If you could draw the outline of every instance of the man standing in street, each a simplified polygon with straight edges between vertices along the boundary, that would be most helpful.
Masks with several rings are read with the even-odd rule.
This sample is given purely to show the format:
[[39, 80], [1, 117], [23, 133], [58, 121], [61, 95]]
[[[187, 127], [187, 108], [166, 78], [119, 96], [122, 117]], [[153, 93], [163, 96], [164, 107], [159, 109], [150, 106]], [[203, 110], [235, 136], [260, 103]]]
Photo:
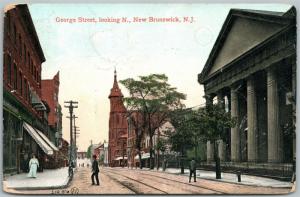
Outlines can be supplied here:
[[196, 163], [193, 157], [192, 160], [190, 162], [190, 171], [189, 182], [191, 182], [192, 175], [194, 175], [194, 182], [196, 182]]
[[93, 159], [92, 170], [92, 175], [91, 177], [92, 181], [92, 185], [95, 185], [94, 178], [95, 176], [96, 180], [98, 186], [99, 184], [99, 180], [98, 176], [99, 170], [98, 163], [96, 159], [97, 158], [96, 155], [93, 155]]

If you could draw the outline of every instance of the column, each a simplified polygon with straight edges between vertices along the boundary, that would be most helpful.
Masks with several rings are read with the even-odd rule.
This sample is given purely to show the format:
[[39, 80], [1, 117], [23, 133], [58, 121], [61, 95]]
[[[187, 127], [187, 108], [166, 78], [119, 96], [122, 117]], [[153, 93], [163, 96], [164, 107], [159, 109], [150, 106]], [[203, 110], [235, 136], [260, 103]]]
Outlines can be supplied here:
[[[208, 139], [207, 144], [207, 162], [215, 161], [214, 160], [214, 146]], [[213, 103], [213, 95], [207, 95], [205, 96], [206, 102], [206, 106], [214, 104]]]
[[[225, 151], [226, 153], [225, 145], [222, 139], [219, 139], [218, 142], [218, 155], [220, 159], [220, 161], [224, 161], [225, 159], [225, 153], [226, 155]], [[217, 95], [217, 99], [219, 105], [220, 103], [223, 107], [225, 112], [225, 105], [224, 98], [222, 92], [220, 92]], [[224, 130], [223, 132], [225, 132]]]
[[214, 144], [209, 141], [207, 141], [207, 162], [211, 162], [214, 161]]
[[240, 160], [240, 134], [238, 125], [238, 110], [239, 112], [238, 105], [238, 96], [237, 91], [235, 86], [231, 87], [231, 116], [232, 118], [236, 118], [237, 121], [237, 125], [236, 123], [235, 127], [231, 128], [231, 161], [235, 162], [239, 162]]
[[247, 121], [248, 131], [247, 135], [248, 139], [247, 147], [248, 153], [248, 161], [252, 162], [256, 162], [257, 160], [257, 133], [257, 104], [255, 88], [255, 84], [253, 76], [249, 76], [251, 77], [247, 80]]
[[277, 86], [278, 80], [277, 82], [276, 70], [273, 68], [271, 68], [267, 70], [267, 112], [268, 118], [267, 122], [268, 128], [268, 162], [281, 162], [282, 158], [281, 153], [280, 132], [279, 121], [279, 100]]

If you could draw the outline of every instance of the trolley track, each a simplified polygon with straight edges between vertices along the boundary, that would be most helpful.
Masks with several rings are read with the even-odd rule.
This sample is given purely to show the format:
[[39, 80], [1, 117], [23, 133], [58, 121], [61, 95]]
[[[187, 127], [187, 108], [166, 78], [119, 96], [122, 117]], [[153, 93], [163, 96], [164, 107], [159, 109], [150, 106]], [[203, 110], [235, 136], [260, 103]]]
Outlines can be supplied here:
[[[159, 184], [159, 183], [173, 187], [175, 186], [171, 184], [166, 182], [162, 182], [161, 179], [174, 182], [177, 183], [182, 184], [185, 186], [187, 186], [199, 189], [206, 190], [207, 190], [207, 193], [220, 194], [226, 194], [225, 192], [214, 189], [208, 187], [195, 185], [186, 183], [181, 181], [173, 180], [175, 179], [166, 178], [161, 176], [139, 172], [142, 175], [148, 177], [153, 177], [161, 180], [156, 180], [157, 183]], [[114, 172], [111, 170], [105, 169], [105, 171], [110, 173], [117, 174], [117, 175], [125, 177], [129, 179], [137, 182], [152, 188], [161, 192], [165, 194], [167, 194], [168, 193], [164, 191], [146, 183], [139, 181], [131, 177], [127, 176], [122, 173], [118, 173]], [[186, 189], [186, 187], [181, 187], [181, 190], [183, 190], [193, 194], [199, 194], [199, 192], [196, 192], [191, 189]], [[125, 172], [124, 170], [121, 171]]]
[[[152, 194], [168, 194], [168, 193], [164, 191], [153, 186], [138, 180], [122, 174], [114, 172], [110, 170], [105, 169], [106, 175], [115, 181], [132, 191], [137, 194], [145, 194], [145, 192], [141, 191], [137, 188], [136, 187], [132, 182], [135, 182], [139, 184], [152, 189], [157, 191], [159, 191]], [[131, 181], [122, 181], [118, 178], [116, 178], [116, 176], [123, 177], [130, 180]], [[114, 176], [110, 175], [113, 174]]]

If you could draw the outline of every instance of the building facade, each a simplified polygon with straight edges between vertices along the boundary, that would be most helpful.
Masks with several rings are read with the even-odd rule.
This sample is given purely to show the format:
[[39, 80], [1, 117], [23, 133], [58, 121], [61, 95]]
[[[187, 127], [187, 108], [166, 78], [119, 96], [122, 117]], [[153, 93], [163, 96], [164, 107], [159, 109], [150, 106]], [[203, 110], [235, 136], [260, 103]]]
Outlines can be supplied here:
[[117, 78], [117, 74], [115, 70], [114, 75], [114, 80], [112, 89], [108, 98], [110, 99], [110, 105], [109, 128], [109, 150], [108, 154], [109, 166], [114, 166], [127, 165], [127, 157], [126, 153], [127, 143], [127, 126], [126, 109], [123, 103], [123, 95], [118, 85]]
[[54, 144], [49, 140], [47, 136], [49, 129], [47, 118], [47, 111], [49, 110], [46, 103], [41, 100], [41, 74], [42, 68], [41, 64], [46, 61], [27, 5], [6, 6], [4, 21], [4, 45], [3, 58], [4, 62], [3, 69], [3, 124], [4, 128], [3, 133], [3, 167], [4, 173], [16, 173], [28, 170], [28, 161], [34, 152], [41, 162], [41, 168], [47, 165], [48, 157], [54, 156], [58, 150]]
[[59, 92], [59, 83], [60, 85], [59, 76], [59, 72], [57, 72], [57, 74], [51, 79], [44, 79], [41, 81], [42, 85], [42, 100], [47, 102], [48, 105], [50, 110], [47, 117], [48, 123], [51, 128], [50, 133], [49, 131], [48, 136], [51, 140], [53, 142], [58, 146], [60, 145], [60, 140], [62, 136], [62, 129], [61, 125], [62, 117], [61, 108], [58, 100]]
[[[222, 161], [229, 161], [233, 163], [241, 163], [246, 162], [255, 166], [266, 162], [271, 170], [287, 163], [292, 163], [295, 153], [295, 131], [296, 61], [296, 9], [292, 7], [287, 13], [231, 9], [202, 71], [198, 76], [198, 82], [204, 85], [206, 104], [211, 104], [216, 96], [218, 102], [223, 102], [228, 106], [232, 117], [236, 118], [237, 122], [236, 126], [227, 131], [227, 138], [221, 141], [218, 148], [219, 155]], [[207, 161], [213, 161], [213, 144], [207, 141]]]

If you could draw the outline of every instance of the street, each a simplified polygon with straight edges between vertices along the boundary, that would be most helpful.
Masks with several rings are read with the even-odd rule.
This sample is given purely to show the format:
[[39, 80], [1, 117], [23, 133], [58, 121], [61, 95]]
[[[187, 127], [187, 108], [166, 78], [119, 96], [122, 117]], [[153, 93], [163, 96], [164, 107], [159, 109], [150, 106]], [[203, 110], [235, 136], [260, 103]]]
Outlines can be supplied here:
[[91, 168], [79, 167], [76, 172], [73, 179], [67, 188], [48, 190], [10, 190], [10, 192], [28, 194], [107, 194], [285, 194], [290, 192], [291, 188], [283, 188], [261, 187], [235, 184], [233, 183], [227, 183], [211, 180], [197, 179], [197, 182], [188, 183], [188, 177], [186, 176], [179, 175], [162, 172], [145, 170], [122, 168], [100, 168], [100, 186], [91, 185]]

